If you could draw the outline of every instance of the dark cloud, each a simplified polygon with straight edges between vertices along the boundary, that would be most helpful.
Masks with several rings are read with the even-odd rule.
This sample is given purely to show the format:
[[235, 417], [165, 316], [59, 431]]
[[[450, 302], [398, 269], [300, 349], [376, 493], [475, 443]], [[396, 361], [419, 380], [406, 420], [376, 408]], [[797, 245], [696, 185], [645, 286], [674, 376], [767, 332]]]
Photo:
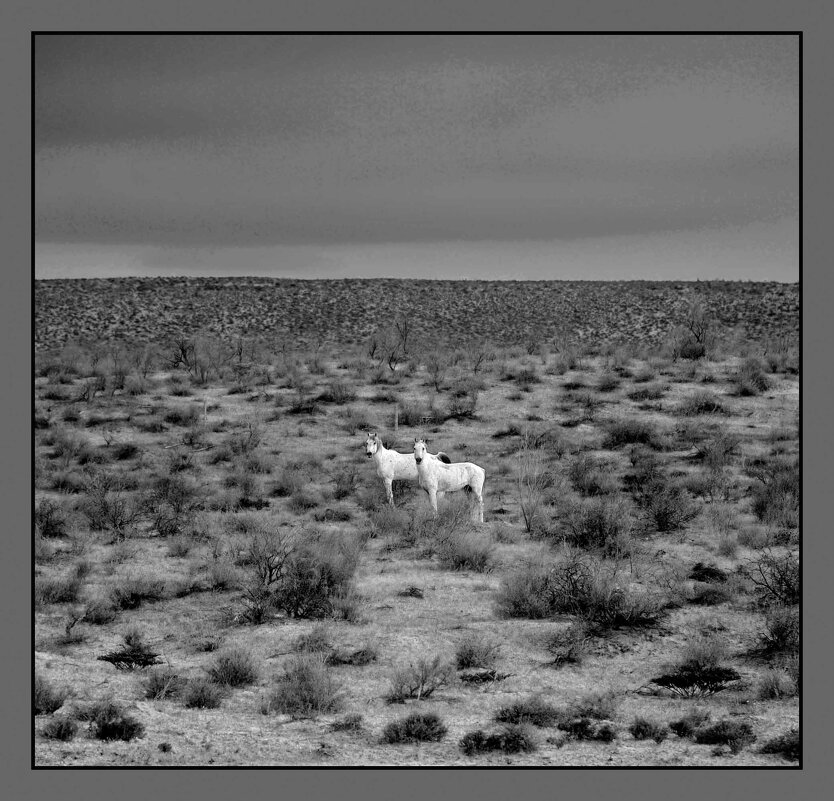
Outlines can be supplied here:
[[798, 41], [789, 36], [255, 36], [37, 36], [36, 41], [36, 235], [39, 240], [229, 245], [575, 239], [742, 226], [796, 215], [798, 199]]

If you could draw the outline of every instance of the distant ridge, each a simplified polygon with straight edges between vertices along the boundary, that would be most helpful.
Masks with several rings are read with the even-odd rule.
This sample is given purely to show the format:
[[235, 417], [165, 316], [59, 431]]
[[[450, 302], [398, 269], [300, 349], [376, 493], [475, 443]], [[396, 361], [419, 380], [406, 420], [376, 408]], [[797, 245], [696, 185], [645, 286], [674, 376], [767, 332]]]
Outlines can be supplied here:
[[698, 298], [724, 329], [742, 328], [752, 340], [781, 335], [799, 335], [799, 287], [797, 283], [708, 281], [445, 281], [406, 279], [359, 279], [303, 280], [253, 277], [243, 278], [152, 277], [146, 278], [48, 279], [35, 281], [35, 345], [38, 350], [55, 348], [72, 341], [123, 340], [129, 342], [160, 342], [180, 334], [207, 333], [224, 338], [242, 334], [274, 340], [318, 341], [353, 343], [364, 341], [378, 326], [405, 312], [419, 329], [431, 329], [443, 340], [460, 341], [488, 338], [497, 344], [544, 342], [561, 335], [596, 344], [628, 341], [658, 344], [679, 323], [689, 303]]

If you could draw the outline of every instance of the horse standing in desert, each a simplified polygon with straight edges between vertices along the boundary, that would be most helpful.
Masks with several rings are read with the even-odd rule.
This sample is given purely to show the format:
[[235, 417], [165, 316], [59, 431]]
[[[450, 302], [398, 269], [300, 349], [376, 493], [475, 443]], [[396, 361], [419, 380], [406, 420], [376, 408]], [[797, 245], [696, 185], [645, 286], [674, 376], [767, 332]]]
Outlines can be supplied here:
[[[412, 454], [402, 453], [385, 448], [378, 434], [368, 432], [365, 444], [366, 457], [374, 459], [378, 474], [385, 484], [388, 503], [394, 507], [393, 491], [392, 486], [393, 480], [401, 480], [418, 481], [418, 468]], [[426, 454], [429, 460], [450, 463], [451, 459], [444, 453], [440, 452], [436, 455]]]
[[485, 479], [485, 471], [479, 466], [470, 462], [448, 464], [428, 456], [425, 442], [421, 439], [415, 439], [414, 448], [414, 460], [416, 464], [419, 483], [421, 487], [428, 495], [433, 510], [437, 514], [437, 497], [443, 493], [465, 489], [473, 493], [478, 504], [479, 522], [483, 523], [483, 487]]

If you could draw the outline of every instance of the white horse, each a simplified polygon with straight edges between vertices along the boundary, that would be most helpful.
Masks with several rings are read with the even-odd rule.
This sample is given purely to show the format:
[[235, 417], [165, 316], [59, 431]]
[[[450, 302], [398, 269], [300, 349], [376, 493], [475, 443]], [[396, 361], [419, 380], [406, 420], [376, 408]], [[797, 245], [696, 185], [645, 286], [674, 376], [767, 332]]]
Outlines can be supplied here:
[[465, 489], [473, 493], [478, 504], [479, 522], [483, 523], [483, 487], [485, 479], [485, 470], [472, 462], [456, 463], [444, 463], [436, 459], [427, 458], [426, 443], [421, 439], [415, 439], [414, 448], [414, 459], [417, 469], [419, 484], [428, 495], [433, 510], [437, 514], [437, 499], [439, 494], [442, 498], [443, 493]]
[[[374, 459], [378, 474], [385, 484], [387, 499], [390, 505], [394, 507], [392, 484], [393, 480], [401, 480], [418, 481], [418, 469], [412, 454], [402, 453], [385, 448], [377, 432], [368, 432], [365, 444], [366, 457]], [[430, 460], [440, 460], [440, 464], [452, 462], [445, 453], [440, 452], [436, 455], [426, 454]]]

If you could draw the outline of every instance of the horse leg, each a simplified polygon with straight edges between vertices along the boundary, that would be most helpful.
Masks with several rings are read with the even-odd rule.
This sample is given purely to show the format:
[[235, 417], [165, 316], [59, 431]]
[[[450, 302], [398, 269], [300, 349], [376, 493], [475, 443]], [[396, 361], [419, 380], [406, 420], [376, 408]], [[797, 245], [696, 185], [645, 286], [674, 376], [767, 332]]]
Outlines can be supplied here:
[[392, 486], [392, 481], [394, 480], [385, 479], [386, 492], [388, 503], [394, 508], [394, 502]]
[[432, 508], [436, 516], [438, 514], [437, 497], [437, 490], [428, 490], [429, 498]]

